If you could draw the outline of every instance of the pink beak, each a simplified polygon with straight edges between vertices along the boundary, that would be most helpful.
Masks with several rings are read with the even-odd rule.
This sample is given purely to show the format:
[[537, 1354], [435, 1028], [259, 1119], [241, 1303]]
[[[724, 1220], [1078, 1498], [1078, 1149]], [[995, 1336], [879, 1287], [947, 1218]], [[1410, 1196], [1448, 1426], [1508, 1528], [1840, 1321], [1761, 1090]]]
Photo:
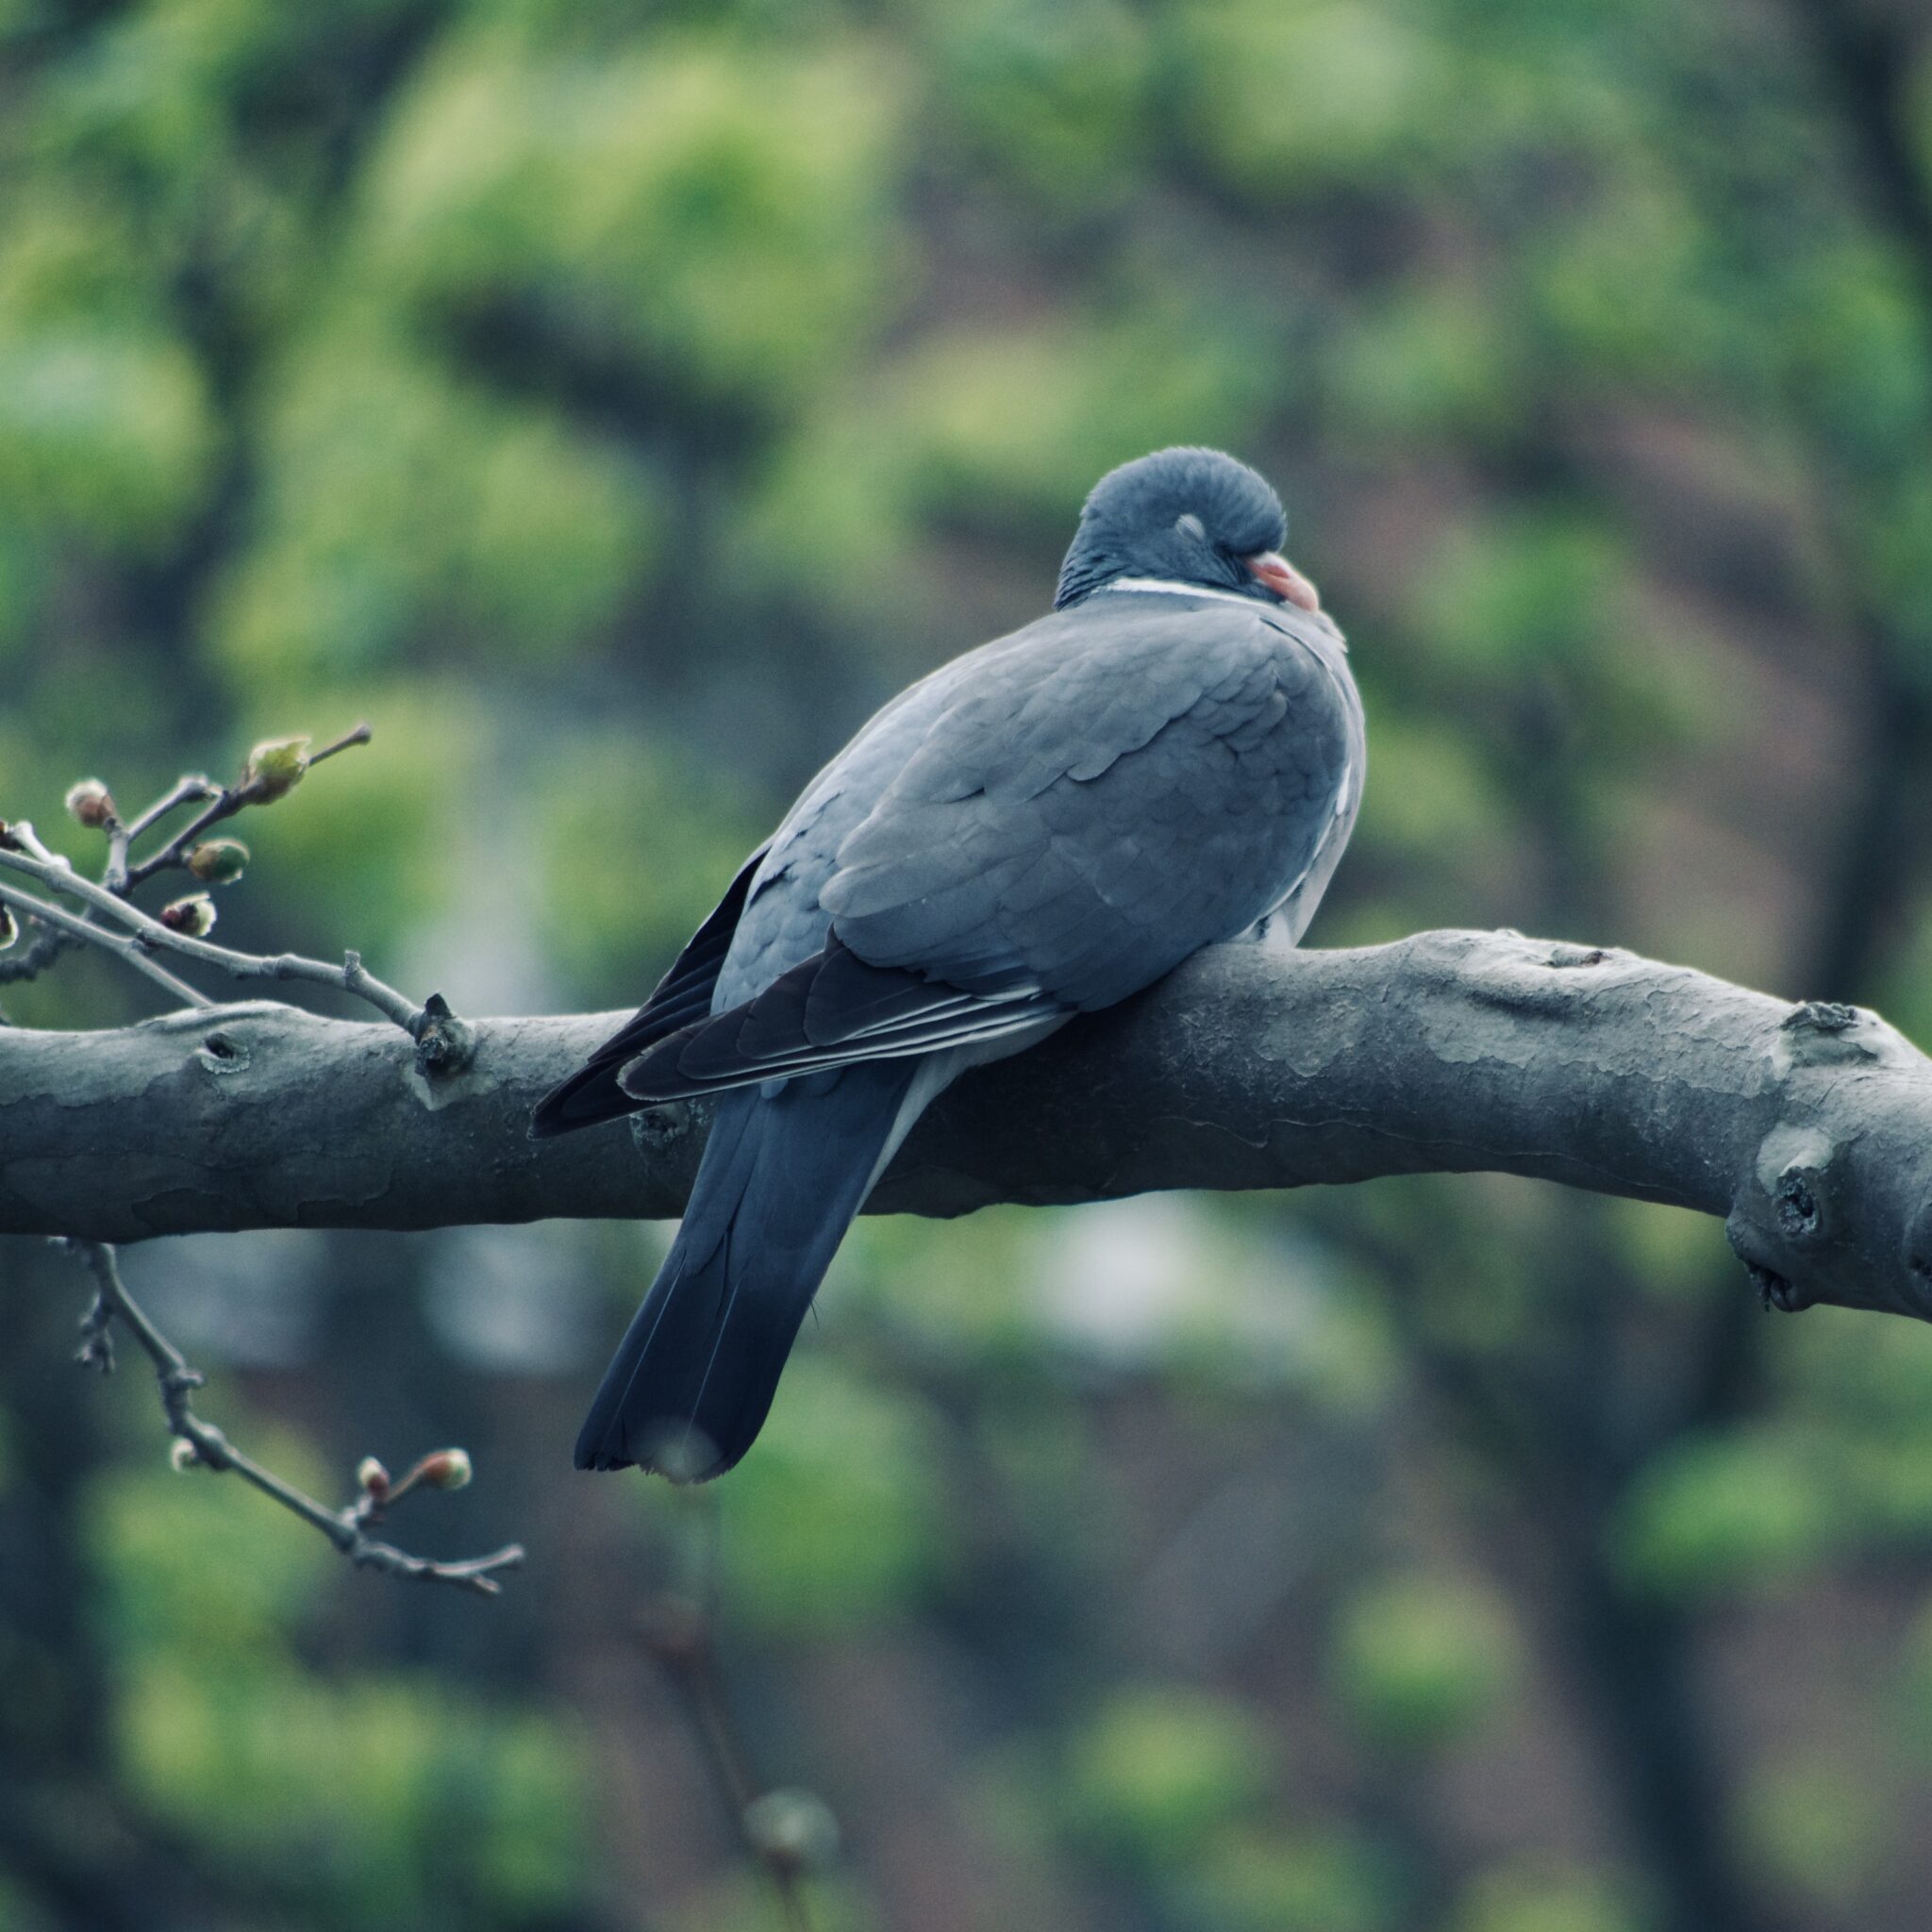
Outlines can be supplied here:
[[1320, 608], [1319, 595], [1313, 584], [1277, 553], [1268, 552], [1245, 558], [1243, 561], [1253, 575], [1274, 594], [1310, 612], [1318, 611]]

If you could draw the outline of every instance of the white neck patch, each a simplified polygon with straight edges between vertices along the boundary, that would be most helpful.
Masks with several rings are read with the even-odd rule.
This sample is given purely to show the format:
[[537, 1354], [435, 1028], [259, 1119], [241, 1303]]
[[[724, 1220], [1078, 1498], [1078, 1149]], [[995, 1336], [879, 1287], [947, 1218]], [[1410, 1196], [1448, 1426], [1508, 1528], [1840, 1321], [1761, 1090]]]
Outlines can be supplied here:
[[1253, 608], [1260, 601], [1235, 592], [1183, 581], [1124, 575], [1111, 580], [1100, 587], [1101, 591], [1157, 593], [1223, 601]]

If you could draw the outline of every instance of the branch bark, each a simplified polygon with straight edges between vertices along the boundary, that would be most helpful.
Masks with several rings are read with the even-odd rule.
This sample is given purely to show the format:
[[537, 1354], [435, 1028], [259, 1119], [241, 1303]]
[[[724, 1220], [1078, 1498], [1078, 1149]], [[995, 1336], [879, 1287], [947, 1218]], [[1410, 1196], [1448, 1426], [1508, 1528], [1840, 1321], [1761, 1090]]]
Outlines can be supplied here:
[[[1276, 1189], [1424, 1171], [1502, 1171], [1716, 1213], [1769, 1301], [1788, 1309], [1824, 1302], [1932, 1317], [1932, 1063], [1876, 1016], [1854, 1008], [1789, 1003], [1624, 953], [1498, 934], [1436, 931], [1382, 947], [1287, 953], [1240, 945], [1209, 949], [1134, 1002], [1074, 1024], [1039, 1048], [968, 1076], [922, 1123], [876, 1192], [870, 1210], [955, 1215], [995, 1201], [1068, 1203], [1168, 1188]], [[425, 1075], [405, 1034], [255, 1002], [97, 1033], [0, 1032], [0, 1232], [124, 1241], [164, 1233], [268, 1226], [419, 1227], [556, 1217], [665, 1217], [680, 1212], [702, 1144], [706, 1111], [681, 1104], [559, 1141], [530, 1142], [524, 1128], [532, 1102], [621, 1021], [623, 1014], [480, 1021], [467, 1065]]]

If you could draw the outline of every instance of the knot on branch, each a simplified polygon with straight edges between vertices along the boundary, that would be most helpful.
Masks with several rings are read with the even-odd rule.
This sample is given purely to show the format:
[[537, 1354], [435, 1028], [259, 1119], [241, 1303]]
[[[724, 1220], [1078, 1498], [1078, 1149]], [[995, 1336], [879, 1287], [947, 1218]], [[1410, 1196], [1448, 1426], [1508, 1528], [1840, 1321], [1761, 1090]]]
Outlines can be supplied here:
[[641, 1109], [628, 1117], [633, 1143], [645, 1155], [658, 1153], [674, 1144], [690, 1131], [694, 1116], [690, 1102], [674, 1101]]
[[1825, 1229], [1824, 1174], [1802, 1164], [1792, 1164], [1780, 1174], [1772, 1193], [1774, 1211], [1779, 1231], [1787, 1240], [1801, 1242], [1816, 1240]]
[[1923, 1307], [1932, 1310], [1932, 1199], [1928, 1199], [1908, 1223], [1902, 1247], [1901, 1260], [1906, 1275], [1921, 1298]]
[[1792, 1066], [1830, 1066], [1880, 1061], [1891, 1053], [1894, 1043], [1902, 1044], [1894, 1031], [1874, 1014], [1837, 1002], [1808, 1001], [1795, 1005], [1780, 1023], [1780, 1042], [1786, 1061]]
[[208, 1072], [219, 1077], [245, 1072], [251, 1063], [252, 1057], [248, 1049], [225, 1031], [217, 1029], [207, 1034], [194, 1055], [196, 1061]]
[[1824, 1283], [1841, 1220], [1837, 1146], [1821, 1132], [1780, 1126], [1768, 1135], [1759, 1151], [1755, 1172], [1740, 1191], [1726, 1221], [1726, 1236], [1768, 1309], [1795, 1313], [1827, 1297]]
[[1546, 963], [1554, 970], [1594, 966], [1604, 963], [1611, 958], [1611, 949], [1559, 942], [1551, 947]]
[[433, 991], [426, 1000], [421, 1017], [412, 1029], [416, 1043], [415, 1059], [416, 1071], [426, 1078], [446, 1077], [461, 1072], [470, 1064], [475, 1050], [475, 1030], [453, 1012], [441, 993]]
[[1535, 939], [1510, 931], [1494, 934], [1424, 935], [1423, 939], [1451, 939], [1458, 943], [1445, 960], [1452, 978], [1478, 1007], [1545, 1019], [1563, 1019], [1574, 1012], [1578, 999], [1597, 990], [1597, 974], [1590, 969], [1615, 969], [1642, 963], [1624, 949]]
[[[1725, 1234], [1768, 1307], [1790, 1313], [1820, 1303], [1879, 1309], [1932, 1320], [1932, 1108], [1902, 1106], [1893, 1119], [1872, 1113], [1872, 1092], [1895, 1084], [1889, 1048], [1891, 1031], [1868, 1014], [1842, 1010], [1825, 1015], [1824, 1041], [1840, 1041], [1875, 1034], [1849, 1054], [1828, 1053], [1822, 1063], [1803, 1058], [1787, 1067], [1778, 1087], [1781, 1119], [1762, 1137], [1750, 1168], [1736, 1184]], [[1854, 1085], [1844, 1070], [1859, 1065]], [[1779, 1040], [1790, 1037], [1788, 1020]], [[1896, 1108], [1902, 1095], [1886, 1095]]]

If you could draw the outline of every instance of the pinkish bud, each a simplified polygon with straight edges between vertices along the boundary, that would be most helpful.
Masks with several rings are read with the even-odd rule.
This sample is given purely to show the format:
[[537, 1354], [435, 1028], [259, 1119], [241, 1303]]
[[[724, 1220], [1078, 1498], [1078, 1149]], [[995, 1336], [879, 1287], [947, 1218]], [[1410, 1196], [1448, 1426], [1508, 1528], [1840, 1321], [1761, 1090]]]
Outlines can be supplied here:
[[267, 803], [281, 798], [300, 781], [308, 766], [307, 752], [311, 740], [305, 736], [258, 742], [248, 755], [242, 786], [257, 802]]
[[385, 1466], [374, 1456], [364, 1457], [358, 1465], [356, 1474], [357, 1487], [379, 1502], [387, 1495], [391, 1487], [391, 1478]]
[[187, 852], [184, 861], [186, 868], [193, 877], [207, 884], [226, 884], [241, 879], [250, 858], [248, 846], [233, 839], [217, 839], [197, 843]]
[[451, 1448], [433, 1453], [423, 1458], [418, 1471], [420, 1479], [433, 1487], [447, 1491], [460, 1490], [472, 1482], [473, 1473], [471, 1458], [462, 1448]]
[[215, 925], [217, 914], [214, 902], [208, 893], [197, 893], [173, 902], [161, 909], [158, 919], [169, 930], [193, 938], [204, 937]]
[[99, 779], [90, 778], [78, 782], [70, 789], [65, 797], [65, 807], [72, 817], [83, 826], [95, 829], [105, 828], [118, 822], [115, 806], [108, 788]]

